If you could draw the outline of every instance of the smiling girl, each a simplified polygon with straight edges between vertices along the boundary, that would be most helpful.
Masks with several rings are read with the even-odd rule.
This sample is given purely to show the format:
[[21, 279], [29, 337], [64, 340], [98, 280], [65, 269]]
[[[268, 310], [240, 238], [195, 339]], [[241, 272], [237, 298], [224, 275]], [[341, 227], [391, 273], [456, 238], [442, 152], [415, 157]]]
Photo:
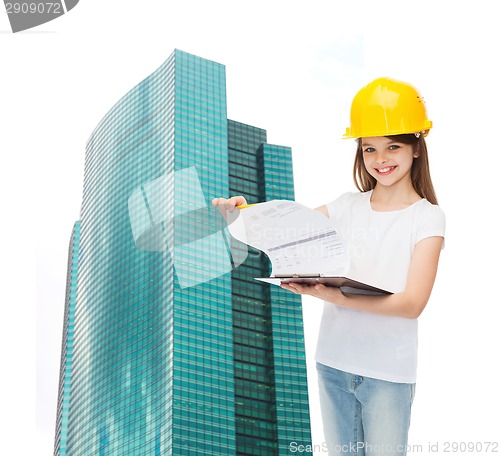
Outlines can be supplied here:
[[[357, 148], [354, 166], [354, 181], [360, 192], [348, 193], [317, 209], [330, 218], [348, 244], [350, 256], [349, 277], [394, 292], [387, 296], [346, 296], [339, 289], [321, 284], [311, 285], [283, 282], [282, 287], [294, 293], [310, 295], [325, 301], [316, 354], [320, 400], [325, 438], [330, 455], [349, 454], [406, 455], [411, 407], [415, 391], [417, 356], [417, 319], [424, 309], [432, 291], [444, 238], [445, 218], [437, 202], [430, 175], [425, 137], [433, 124], [428, 120], [423, 99], [414, 87], [407, 83], [387, 78], [378, 78], [361, 89], [354, 98], [351, 109], [351, 124], [344, 137], [357, 139]], [[220, 204], [230, 210], [247, 202], [242, 196], [228, 199], [214, 199], [213, 204]]]
[[351, 260], [349, 276], [395, 292], [387, 297], [345, 296], [336, 288], [315, 285], [283, 284], [284, 288], [296, 293], [312, 295], [325, 301], [316, 354], [324, 432], [330, 455], [348, 454], [356, 447], [357, 454], [406, 455], [411, 407], [415, 391], [417, 356], [417, 319], [426, 306], [435, 280], [440, 252], [443, 245], [445, 220], [436, 198], [430, 175], [425, 137], [432, 125], [428, 118], [423, 100], [415, 88], [406, 83], [380, 77], [360, 90], [353, 100], [351, 111], [351, 125], [345, 136], [358, 139], [354, 168], [354, 180], [361, 193], [348, 193], [318, 209], [331, 218], [349, 244]]

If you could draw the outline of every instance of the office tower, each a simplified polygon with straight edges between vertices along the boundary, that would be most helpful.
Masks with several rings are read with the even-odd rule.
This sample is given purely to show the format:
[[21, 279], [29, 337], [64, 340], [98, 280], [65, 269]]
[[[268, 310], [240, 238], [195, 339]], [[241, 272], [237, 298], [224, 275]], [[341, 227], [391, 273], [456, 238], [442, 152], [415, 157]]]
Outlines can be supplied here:
[[72, 365], [74, 330], [74, 321], [76, 300], [78, 273], [78, 258], [80, 234], [80, 223], [78, 220], [74, 225], [71, 237], [68, 255], [67, 277], [66, 292], [61, 360], [59, 386], [58, 404], [55, 437], [55, 446], [54, 453], [57, 455], [66, 455], [66, 446], [68, 430], [68, 424], [71, 380], [72, 374]]
[[212, 196], [244, 193], [250, 201], [293, 198], [291, 149], [266, 143], [266, 131], [226, 119], [225, 66], [176, 50], [159, 69], [131, 90], [105, 116], [90, 137], [87, 146], [80, 226], [73, 346], [71, 361], [70, 383], [69, 408], [60, 406], [58, 422], [67, 423], [66, 453], [57, 453], [62, 446], [56, 442], [56, 454], [79, 455], [268, 455], [289, 454], [291, 442], [311, 444], [301, 306], [300, 297], [252, 279], [268, 273], [268, 260], [252, 250], [240, 266], [241, 248], [227, 237], [227, 228], [215, 221], [220, 217], [209, 207]]

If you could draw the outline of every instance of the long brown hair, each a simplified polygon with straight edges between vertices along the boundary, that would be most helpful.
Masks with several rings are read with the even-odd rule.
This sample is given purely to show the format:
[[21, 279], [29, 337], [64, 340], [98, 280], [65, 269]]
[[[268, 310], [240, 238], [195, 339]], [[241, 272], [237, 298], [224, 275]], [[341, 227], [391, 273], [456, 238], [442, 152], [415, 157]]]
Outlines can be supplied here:
[[[438, 204], [430, 173], [428, 154], [424, 135], [420, 135], [418, 138], [413, 134], [401, 134], [403, 135], [386, 136], [394, 141], [412, 145], [414, 152], [418, 153], [418, 157], [414, 158], [411, 170], [411, 178], [412, 184], [415, 190], [421, 197], [426, 199], [432, 204]], [[353, 174], [355, 186], [361, 191], [364, 192], [374, 189], [377, 181], [374, 177], [369, 174], [364, 164], [362, 144], [361, 137], [357, 141], [357, 149], [354, 164]]]

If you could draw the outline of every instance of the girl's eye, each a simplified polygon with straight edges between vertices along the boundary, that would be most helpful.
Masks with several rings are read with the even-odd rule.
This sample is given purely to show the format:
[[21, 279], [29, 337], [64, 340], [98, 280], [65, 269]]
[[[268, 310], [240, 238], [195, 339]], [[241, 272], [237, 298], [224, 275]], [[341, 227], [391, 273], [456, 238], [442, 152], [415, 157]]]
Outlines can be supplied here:
[[401, 147], [398, 145], [391, 145], [389, 148], [389, 150], [395, 151], [393, 150], [397, 150]]
[[364, 152], [369, 153], [373, 152], [376, 150], [372, 147], [368, 147], [364, 149]]

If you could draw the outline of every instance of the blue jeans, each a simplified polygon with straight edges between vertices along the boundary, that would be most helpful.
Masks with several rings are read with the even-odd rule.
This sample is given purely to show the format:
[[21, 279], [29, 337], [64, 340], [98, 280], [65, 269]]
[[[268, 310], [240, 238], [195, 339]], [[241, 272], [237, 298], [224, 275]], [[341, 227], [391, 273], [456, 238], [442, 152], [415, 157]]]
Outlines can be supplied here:
[[406, 455], [411, 408], [415, 391], [415, 384], [389, 382], [348, 373], [317, 363], [320, 402], [322, 414], [325, 439], [330, 455], [356, 455], [360, 456], [371, 455], [381, 456]]

